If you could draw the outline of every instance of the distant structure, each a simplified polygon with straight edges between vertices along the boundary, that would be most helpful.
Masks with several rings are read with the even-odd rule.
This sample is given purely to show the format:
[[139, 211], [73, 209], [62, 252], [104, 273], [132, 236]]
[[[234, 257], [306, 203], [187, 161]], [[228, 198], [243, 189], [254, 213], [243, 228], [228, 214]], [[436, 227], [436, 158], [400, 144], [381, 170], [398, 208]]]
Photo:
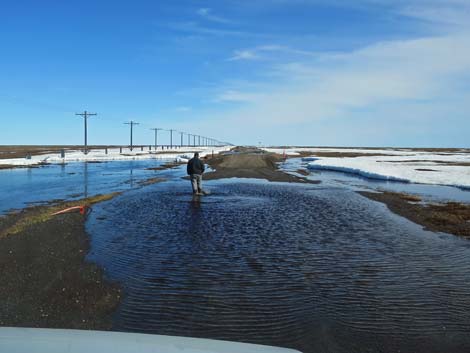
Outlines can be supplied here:
[[79, 116], [80, 116], [84, 118], [84, 153], [86, 154], [88, 153], [87, 134], [87, 122], [89, 117], [93, 116], [97, 116], [97, 113], [89, 113], [89, 112], [85, 110], [83, 113], [78, 113], [74, 115]]
[[[218, 146], [225, 144], [226, 145], [233, 145], [227, 142], [223, 142], [207, 137], [173, 129], [154, 128], [150, 128], [150, 130], [154, 131], [154, 146], [156, 151], [158, 147], [158, 131], [166, 131], [170, 132], [170, 145], [166, 147], [170, 148], [177, 147], [178, 149], [178, 142], [173, 141], [173, 131], [180, 134], [180, 144], [181, 149], [184, 145], [184, 135], [187, 134], [187, 147]], [[88, 154], [88, 139], [87, 134], [88, 118], [99, 115], [96, 113], [91, 113], [85, 110], [83, 113], [76, 113], [75, 115], [84, 118], [84, 154]], [[126, 125], [130, 125], [130, 151], [133, 151], [134, 146], [133, 139], [133, 131], [135, 125], [141, 125], [137, 122], [132, 120], [124, 123]], [[140, 146], [143, 152], [144, 146]], [[122, 147], [119, 148], [122, 154]], [[151, 146], [149, 146], [149, 150], [151, 150]], [[162, 143], [162, 148], [165, 146]], [[106, 155], [107, 153], [107, 147], [106, 150]]]
[[139, 123], [132, 121], [124, 123], [124, 124], [129, 125], [130, 125], [130, 149], [132, 152], [133, 148], [133, 126], [135, 125], [139, 125]]

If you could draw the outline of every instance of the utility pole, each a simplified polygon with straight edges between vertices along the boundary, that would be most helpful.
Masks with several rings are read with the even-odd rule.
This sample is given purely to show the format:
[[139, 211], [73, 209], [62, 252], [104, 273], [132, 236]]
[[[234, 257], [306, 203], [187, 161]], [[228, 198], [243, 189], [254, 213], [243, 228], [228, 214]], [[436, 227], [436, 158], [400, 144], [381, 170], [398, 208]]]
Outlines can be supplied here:
[[193, 145], [195, 148], [196, 144], [196, 135], [193, 135]]
[[188, 134], [188, 148], [190, 145], [190, 140], [191, 134], [188, 133], [187, 136]]
[[201, 146], [201, 136], [198, 136], [198, 145]]
[[170, 132], [170, 147], [172, 150], [173, 146], [173, 139], [172, 141], [173, 135], [173, 131], [176, 131], [172, 129], [168, 130], [166, 130]]
[[184, 132], [180, 132], [181, 138], [180, 146], [183, 147], [183, 138]]
[[84, 153], [86, 154], [88, 153], [87, 136], [87, 121], [90, 116], [95, 116], [98, 114], [94, 113], [90, 113], [86, 111], [82, 112], [84, 113], [78, 113], [74, 115], [78, 116], [82, 116], [84, 119]]
[[159, 131], [164, 129], [158, 128], [152, 128], [149, 130], [153, 130], [155, 133], [155, 151], [157, 150], [158, 140], [157, 138], [158, 132]]
[[132, 152], [133, 148], [133, 126], [135, 125], [139, 125], [139, 123], [132, 121], [124, 123], [124, 124], [130, 125], [130, 149]]

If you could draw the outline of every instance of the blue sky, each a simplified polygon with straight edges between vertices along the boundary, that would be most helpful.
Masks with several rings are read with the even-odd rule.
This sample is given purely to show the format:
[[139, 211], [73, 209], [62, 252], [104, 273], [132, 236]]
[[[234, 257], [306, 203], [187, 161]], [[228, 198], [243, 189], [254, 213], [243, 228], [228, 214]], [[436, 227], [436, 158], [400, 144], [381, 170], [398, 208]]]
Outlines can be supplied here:
[[[0, 4], [0, 144], [79, 144], [83, 141], [82, 122], [75, 114], [85, 109], [100, 114], [89, 122], [89, 144], [128, 144], [128, 126], [123, 122], [134, 119], [140, 123], [135, 132], [135, 142], [145, 144], [153, 142], [153, 127], [170, 128], [213, 137], [236, 144], [360, 146], [399, 146], [470, 147], [470, 1], [466, 0], [328, 0], [309, 0], [117, 1], [99, 0], [63, 1], [5, 1]], [[167, 134], [160, 141], [166, 142]]]

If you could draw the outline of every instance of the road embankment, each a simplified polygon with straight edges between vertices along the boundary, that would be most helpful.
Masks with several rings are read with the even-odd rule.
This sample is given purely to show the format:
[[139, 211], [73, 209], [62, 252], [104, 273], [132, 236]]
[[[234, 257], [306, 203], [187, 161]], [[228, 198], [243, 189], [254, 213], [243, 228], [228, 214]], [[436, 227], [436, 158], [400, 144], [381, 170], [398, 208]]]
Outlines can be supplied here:
[[108, 194], [73, 202], [66, 202], [53, 205], [31, 207], [15, 213], [0, 217], [0, 270], [2, 277], [0, 284], [0, 326], [7, 326], [108, 330], [112, 326], [111, 316], [121, 299], [121, 291], [118, 286], [105, 280], [103, 270], [94, 264], [85, 261], [89, 248], [89, 238], [85, 231], [85, 216], [77, 212], [51, 216], [57, 210], [80, 204], [92, 204], [110, 199], [117, 194]]
[[218, 155], [208, 159], [207, 162], [214, 171], [204, 174], [204, 180], [212, 180], [228, 178], [248, 178], [263, 179], [274, 182], [285, 182], [308, 183], [318, 184], [320, 181], [315, 181], [283, 172], [279, 170], [278, 163], [283, 162], [283, 156], [272, 153], [265, 153], [256, 149], [247, 149], [239, 148], [232, 154]]

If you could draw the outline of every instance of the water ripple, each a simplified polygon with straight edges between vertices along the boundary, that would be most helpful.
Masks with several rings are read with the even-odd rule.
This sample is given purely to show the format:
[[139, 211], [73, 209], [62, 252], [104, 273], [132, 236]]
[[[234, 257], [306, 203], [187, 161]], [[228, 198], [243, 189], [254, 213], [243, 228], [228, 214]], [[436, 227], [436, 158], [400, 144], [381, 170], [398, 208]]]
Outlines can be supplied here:
[[212, 195], [195, 202], [187, 193], [187, 183], [162, 184], [128, 193], [96, 208], [87, 226], [93, 238], [90, 259], [104, 266], [109, 276], [123, 284], [127, 294], [116, 316], [115, 328], [120, 330], [224, 339], [292, 347], [307, 352], [470, 352], [470, 243], [448, 235], [425, 232], [415, 225], [387, 211], [385, 207], [346, 190], [274, 184], [216, 183]]

